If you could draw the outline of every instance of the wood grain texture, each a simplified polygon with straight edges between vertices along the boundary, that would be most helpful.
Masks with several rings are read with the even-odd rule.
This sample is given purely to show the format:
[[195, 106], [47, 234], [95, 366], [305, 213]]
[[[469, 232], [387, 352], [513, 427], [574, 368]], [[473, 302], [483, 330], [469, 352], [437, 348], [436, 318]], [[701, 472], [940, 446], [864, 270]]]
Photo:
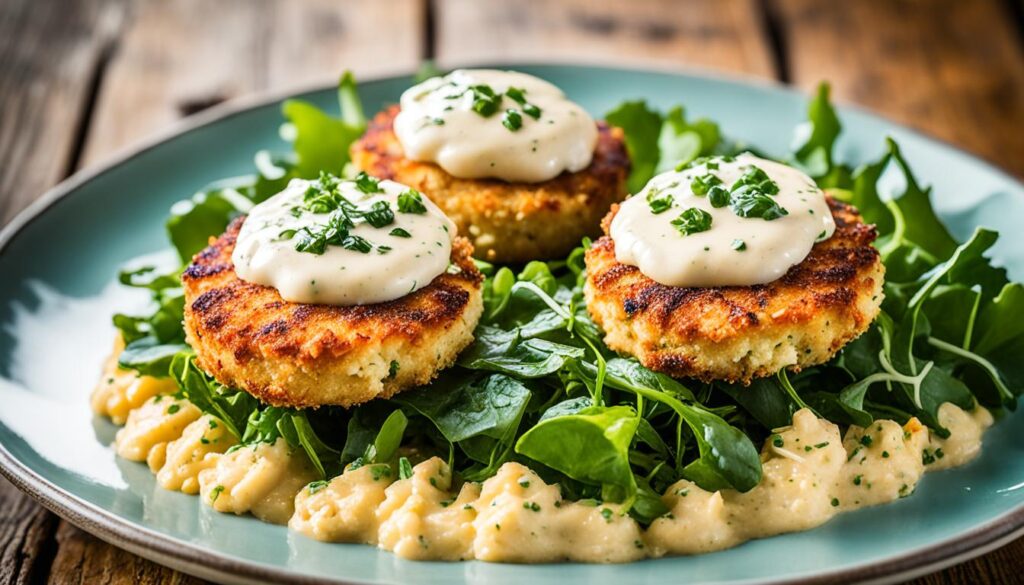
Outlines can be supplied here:
[[119, 585], [201, 585], [203, 581], [145, 560], [93, 537], [62, 521], [56, 533], [58, 549], [47, 580], [52, 585], [92, 585], [96, 584]]
[[631, 63], [635, 65], [662, 65], [712, 68], [770, 78], [776, 77], [776, 69], [758, 2], [754, 0], [681, 0], [674, 2], [659, 0], [567, 0], [563, 1], [525, 0], [506, 2], [495, 0], [436, 0], [436, 59], [445, 66], [504, 60], [564, 60], [595, 63]]
[[409, 71], [420, 62], [423, 43], [423, 6], [421, 0], [351, 0], [345, 3], [334, 0], [138, 0], [134, 5], [128, 26], [106, 73], [83, 157], [83, 166], [95, 162], [189, 114], [228, 99], [265, 90], [300, 87], [314, 81], [329, 82], [347, 68], [358, 74]]
[[978, 558], [909, 582], [905, 585], [947, 585], [951, 584], [1006, 585], [1024, 583], [1024, 539], [1020, 539], [1012, 543], [988, 554]]
[[0, 174], [0, 226], [64, 176], [76, 155], [79, 129], [82, 125], [93, 80], [116, 33], [123, 8], [121, 0], [83, 0], [72, 2], [37, 2], [33, 0], [3, 0], [0, 4], [0, 159], [5, 167]]
[[0, 477], [0, 583], [21, 585], [36, 582], [48, 572], [52, 546], [49, 541], [57, 525], [57, 518], [48, 512], [4, 479]]
[[[1018, 25], [1024, 6], [1021, 0], [971, 0], [861, 0], [845, 3], [822, 0], [517, 0], [75, 0], [0, 0], [0, 191], [0, 223], [75, 168], [95, 162], [190, 113], [239, 95], [330, 79], [346, 67], [360, 74], [382, 74], [415, 68], [432, 38], [435, 54], [443, 66], [490, 60], [556, 60], [706, 67], [770, 78], [785, 75], [807, 90], [821, 79], [832, 79], [838, 100], [862, 104], [983, 155], [1023, 175], [1024, 59]], [[133, 556], [61, 522], [0, 478], [0, 583], [195, 583], [199, 581]], [[1024, 582], [1024, 539], [984, 557], [914, 581], [915, 585]], [[427, 3], [434, 5], [434, 30], [428, 30]]]
[[868, 106], [893, 119], [970, 150], [1024, 178], [1024, 52], [1019, 27], [1008, 3], [995, 0], [866, 0], [854, 2], [834, 2], [827, 0], [769, 0], [768, 4], [778, 27], [792, 83], [809, 91], [821, 80], [831, 80], [836, 100]]

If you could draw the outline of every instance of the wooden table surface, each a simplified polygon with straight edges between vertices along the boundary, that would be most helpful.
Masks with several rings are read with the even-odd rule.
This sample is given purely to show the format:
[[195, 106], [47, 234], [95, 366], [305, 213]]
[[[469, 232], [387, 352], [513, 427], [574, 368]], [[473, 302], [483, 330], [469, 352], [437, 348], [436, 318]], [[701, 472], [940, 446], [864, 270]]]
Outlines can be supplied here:
[[[789, 83], [806, 91], [823, 79], [831, 80], [837, 101], [862, 105], [977, 154], [1020, 177], [1024, 175], [1024, 0], [864, 0], [846, 3], [827, 0], [517, 0], [513, 2], [461, 0], [1, 0], [0, 15], [0, 226], [53, 184], [192, 113], [233, 97], [329, 80], [347, 67], [362, 75], [409, 71], [430, 57], [443, 67], [492, 60], [548, 60], [673, 65], [717, 70]], [[117, 549], [60, 520], [0, 478], [0, 583], [190, 583], [199, 581]], [[920, 579], [914, 583], [1024, 583], [1024, 538], [984, 557]]]

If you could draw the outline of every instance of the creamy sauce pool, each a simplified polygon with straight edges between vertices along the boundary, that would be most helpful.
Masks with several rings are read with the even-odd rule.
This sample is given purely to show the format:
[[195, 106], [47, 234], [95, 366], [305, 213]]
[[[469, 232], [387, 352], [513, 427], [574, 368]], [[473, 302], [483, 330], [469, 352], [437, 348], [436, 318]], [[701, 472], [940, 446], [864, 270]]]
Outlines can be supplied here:
[[[354, 180], [337, 182], [337, 193], [352, 205], [354, 226], [347, 233], [355, 239], [341, 245], [325, 245], [320, 254], [296, 248], [308, 233], [319, 234], [338, 212], [314, 213], [306, 207], [307, 192], [320, 188], [320, 182], [295, 179], [282, 192], [252, 208], [241, 229], [232, 257], [236, 273], [242, 280], [276, 288], [284, 299], [291, 302], [340, 305], [372, 304], [393, 300], [423, 288], [447, 269], [456, 228], [453, 222], [425, 196], [393, 181], [361, 183], [370, 193], [362, 191]], [[376, 227], [359, 216], [376, 206], [387, 206], [393, 215], [392, 222]], [[402, 197], [415, 199], [406, 208], [416, 211], [403, 211], [398, 203]]]
[[394, 130], [408, 159], [436, 163], [452, 176], [469, 179], [494, 178], [516, 182], [540, 182], [554, 178], [564, 171], [577, 172], [590, 164], [597, 141], [597, 125], [583, 108], [567, 99], [561, 90], [544, 80], [518, 72], [491, 70], [457, 70], [445, 76], [432, 78], [405, 91], [401, 97], [401, 110], [394, 122]]
[[[914, 418], [905, 425], [880, 419], [867, 428], [851, 427], [842, 435], [838, 427], [805, 409], [796, 413], [790, 426], [775, 430], [762, 447], [762, 482], [745, 494], [730, 490], [709, 492], [684, 479], [671, 486], [660, 499], [671, 510], [644, 529], [615, 504], [563, 500], [558, 486], [544, 482], [536, 473], [519, 463], [507, 463], [485, 482], [456, 485], [446, 464], [436, 457], [415, 465], [411, 478], [395, 480], [387, 466], [371, 465], [350, 469], [327, 482], [313, 482], [315, 475], [303, 452], [290, 450], [284, 441], [232, 449], [236, 442], [214, 416], [202, 415], [195, 406], [166, 394], [156, 394], [128, 413], [126, 426], [116, 435], [115, 450], [124, 458], [147, 462], [163, 488], [199, 495], [202, 502], [220, 512], [253, 515], [265, 521], [289, 525], [293, 530], [318, 540], [372, 544], [408, 559], [538, 563], [564, 561], [609, 563], [722, 550], [752, 539], [817, 527], [842, 512], [888, 502], [911, 495], [925, 472], [964, 464], [979, 454], [984, 431], [994, 422], [990, 413], [980, 406], [969, 412], [947, 403], [939, 409], [939, 422], [952, 432], [948, 440], [935, 437]], [[95, 391], [108, 396], [130, 392], [126, 385], [103, 385]], [[93, 401], [94, 410], [102, 414], [104, 401]], [[107, 377], [116, 370], [116, 359], [104, 372]]]
[[745, 153], [734, 159], [717, 158], [681, 171], [670, 171], [656, 176], [638, 193], [623, 203], [611, 224], [610, 235], [615, 245], [616, 259], [621, 263], [638, 267], [643, 274], [664, 285], [682, 287], [743, 286], [769, 283], [783, 276], [789, 268], [803, 260], [816, 242], [830, 238], [836, 227], [823, 193], [807, 175], [791, 167]]

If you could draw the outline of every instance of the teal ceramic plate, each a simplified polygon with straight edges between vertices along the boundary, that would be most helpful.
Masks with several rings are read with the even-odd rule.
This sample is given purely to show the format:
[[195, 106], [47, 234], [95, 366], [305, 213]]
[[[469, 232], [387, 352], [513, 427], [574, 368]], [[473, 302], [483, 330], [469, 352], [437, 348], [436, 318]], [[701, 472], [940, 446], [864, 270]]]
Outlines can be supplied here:
[[[116, 459], [109, 446], [116, 428], [90, 414], [87, 399], [113, 335], [110, 313], [144, 301], [114, 284], [117, 267], [129, 259], [166, 248], [162, 225], [170, 205], [214, 179], [250, 172], [253, 153], [260, 148], [285, 148], [278, 135], [278, 98], [243, 106], [227, 106], [205, 113], [180, 131], [59, 186], [0, 232], [0, 471], [49, 508], [90, 532], [143, 556], [207, 578], [235, 582], [479, 583], [586, 584], [802, 582], [894, 580], [940, 568], [997, 547], [1024, 531], [1024, 414], [1008, 417], [987, 434], [982, 457], [963, 468], [928, 475], [912, 497], [884, 506], [846, 514], [815, 530], [747, 543], [732, 550], [695, 557], [671, 558], [614, 566], [572, 564], [523, 566], [480, 563], [426, 563], [405, 561], [370, 547], [319, 543], [251, 518], [216, 514], [193, 497], [159, 489], [145, 465]], [[776, 155], [786, 152], [794, 125], [804, 118], [805, 97], [783, 88], [674, 73], [557, 65], [513, 67], [552, 80], [593, 113], [601, 114], [625, 98], [643, 98], [661, 107], [684, 102], [691, 113], [719, 120], [726, 133]], [[999, 170], [954, 149], [864, 112], [843, 108], [844, 133], [839, 148], [840, 159], [856, 163], [880, 155], [885, 134], [894, 135], [923, 181], [933, 184], [938, 209], [958, 237], [968, 236], [978, 224], [1003, 232], [995, 253], [1018, 281], [1024, 276], [1024, 187]], [[396, 99], [412, 80], [406, 77], [364, 82], [360, 89], [368, 112]], [[302, 96], [328, 109], [335, 108], [333, 87]]]

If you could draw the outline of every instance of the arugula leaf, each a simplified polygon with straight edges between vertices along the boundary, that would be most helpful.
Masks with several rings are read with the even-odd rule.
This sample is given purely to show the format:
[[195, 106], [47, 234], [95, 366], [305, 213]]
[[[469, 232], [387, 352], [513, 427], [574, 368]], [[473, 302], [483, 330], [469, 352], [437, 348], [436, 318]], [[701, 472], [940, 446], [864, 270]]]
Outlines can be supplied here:
[[658, 138], [659, 159], [655, 171], [659, 173], [689, 163], [698, 157], [712, 154], [720, 141], [720, 132], [717, 124], [705, 118], [698, 119], [691, 123], [686, 121], [684, 107], [676, 106], [665, 115]]
[[340, 79], [338, 93], [342, 117], [336, 118], [326, 113], [311, 103], [296, 99], [286, 100], [282, 105], [282, 113], [294, 129], [293, 147], [297, 158], [294, 171], [298, 177], [313, 178], [324, 172], [340, 175], [349, 161], [349, 146], [365, 132], [366, 121], [353, 76], [347, 71]]
[[431, 78], [443, 76], [445, 74], [443, 70], [439, 69], [434, 61], [429, 59], [421, 62], [414, 76], [414, 83], [418, 84]]
[[631, 170], [627, 183], [630, 193], [638, 193], [655, 174], [660, 158], [659, 142], [663, 120], [661, 115], [648, 107], [645, 101], [627, 101], [605, 115], [605, 119], [609, 124], [624, 129], [626, 148], [630, 158]]
[[687, 122], [683, 106], [672, 107], [665, 116], [650, 108], [645, 101], [626, 101], [605, 115], [607, 123], [623, 129], [627, 151], [631, 162], [631, 171], [627, 184], [630, 193], [638, 193], [655, 174], [689, 163], [701, 156], [711, 155], [721, 144], [721, 134], [717, 124], [705, 118]]
[[291, 179], [297, 176], [296, 165], [296, 158], [294, 153], [275, 153], [268, 150], [259, 150], [254, 157], [254, 164], [257, 170], [257, 175], [250, 189], [244, 192], [253, 202], [257, 204], [282, 191]]
[[182, 323], [184, 308], [184, 295], [182, 289], [178, 288], [153, 290], [153, 299], [155, 307], [152, 313], [147, 316], [130, 316], [122, 314], [115, 314], [112, 319], [114, 324], [120, 331], [126, 344], [131, 344], [144, 338], [150, 339], [149, 343], [154, 344], [180, 343], [184, 341], [184, 333]]
[[815, 96], [810, 102], [808, 108], [808, 121], [798, 126], [795, 130], [793, 144], [793, 162], [806, 173], [817, 180], [820, 186], [827, 187], [844, 186], [848, 181], [848, 169], [834, 163], [834, 147], [841, 130], [841, 125], [838, 117], [830, 102], [830, 86], [826, 83], [820, 83]]
[[853, 185], [846, 200], [858, 210], [866, 223], [874, 224], [883, 238], [890, 237], [895, 228], [892, 212], [881, 198], [877, 188], [879, 180], [890, 163], [892, 155], [888, 149], [878, 161], [861, 165], [854, 172], [852, 178]]
[[894, 196], [893, 201], [904, 217], [908, 219], [905, 223], [903, 238], [914, 243], [938, 259], [943, 260], [950, 257], [958, 244], [934, 212], [930, 199], [931, 188], [922, 188], [918, 183], [895, 141], [888, 137], [886, 142], [893, 161], [902, 172], [907, 187], [900, 196]]
[[[338, 86], [338, 98], [341, 114], [341, 121], [351, 128], [361, 128], [364, 130], [367, 125], [367, 121], [358, 92], [358, 87], [354, 76], [351, 71], [345, 71], [340, 78]], [[348, 152], [347, 147], [345, 152]]]
[[181, 286], [181, 271], [177, 270], [171, 273], [158, 273], [156, 266], [144, 266], [136, 269], [120, 271], [118, 277], [119, 282], [123, 285], [136, 288], [145, 288], [154, 291], [162, 291], [168, 289], [177, 288]]

